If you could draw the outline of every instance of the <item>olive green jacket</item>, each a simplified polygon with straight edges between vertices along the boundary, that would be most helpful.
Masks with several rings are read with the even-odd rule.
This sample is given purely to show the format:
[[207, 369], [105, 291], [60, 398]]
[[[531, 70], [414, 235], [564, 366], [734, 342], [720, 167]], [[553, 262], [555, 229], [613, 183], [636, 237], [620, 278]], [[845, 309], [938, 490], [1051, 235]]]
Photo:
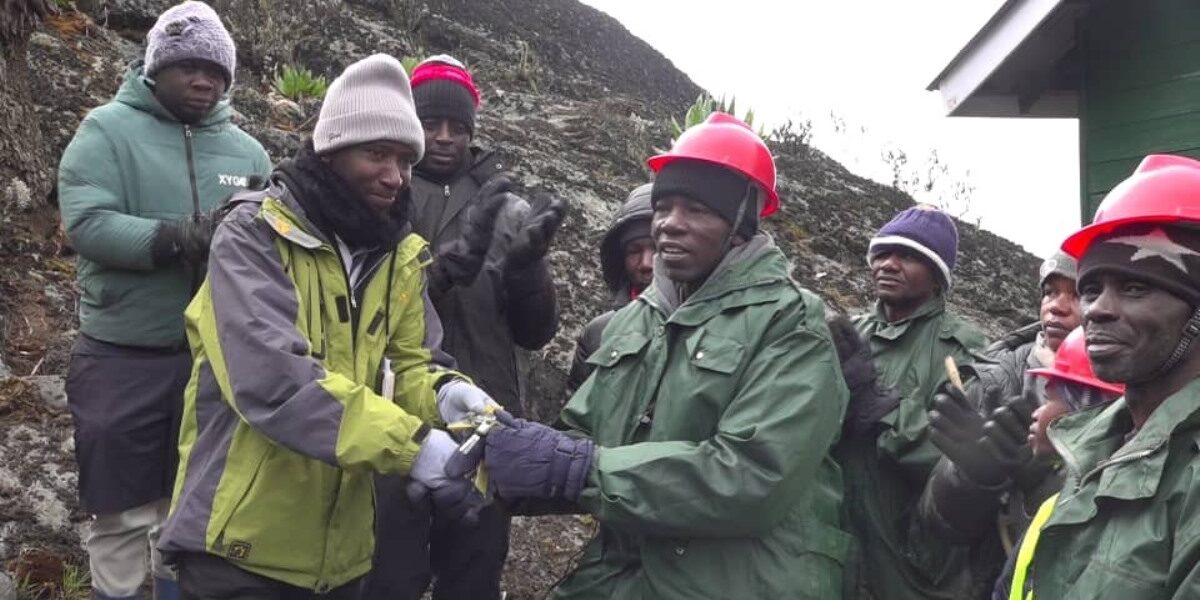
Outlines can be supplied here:
[[1066, 481], [1052, 516], [1043, 528], [1025, 584], [1038, 600], [1179, 600], [1200, 598], [1200, 378], [1166, 399], [1131, 438], [1132, 423], [1124, 397], [1111, 404], [1064, 416], [1049, 428], [1049, 438], [1066, 465]]
[[906, 600], [962, 600], [972, 586], [967, 548], [951, 545], [922, 524], [916, 515], [920, 496], [941, 453], [928, 438], [928, 413], [935, 389], [946, 379], [944, 357], [951, 356], [960, 364], [969, 364], [986, 342], [979, 332], [945, 310], [944, 301], [938, 297], [922, 306], [906, 319], [888, 324], [880, 308], [855, 320], [859, 333], [869, 341], [880, 376], [880, 386], [897, 388], [901, 397], [898, 407], [885, 415], [877, 426], [877, 435], [848, 439], [839, 444], [836, 453], [845, 475], [847, 528], [854, 531], [859, 549], [857, 572], [849, 597]]
[[558, 598], [644, 600], [719, 598], [824, 600], [841, 597], [841, 566], [850, 546], [849, 536], [838, 528], [842, 478], [829, 454], [845, 408], [847, 393], [825, 321], [822, 301], [789, 280], [787, 260], [764, 233], [754, 239], [677, 308], [661, 275], [648, 291], [615, 314], [597, 351], [587, 360], [597, 368], [566, 406], [562, 419], [571, 428], [594, 439], [598, 447], [591, 475], [578, 503], [599, 520], [600, 532], [587, 546], [578, 567], [557, 591]]

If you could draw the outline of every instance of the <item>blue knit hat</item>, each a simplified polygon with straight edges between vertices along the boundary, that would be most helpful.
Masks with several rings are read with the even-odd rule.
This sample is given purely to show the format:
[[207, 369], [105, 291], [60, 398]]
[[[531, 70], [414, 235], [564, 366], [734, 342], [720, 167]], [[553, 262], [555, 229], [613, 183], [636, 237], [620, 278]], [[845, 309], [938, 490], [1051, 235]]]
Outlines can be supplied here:
[[951, 273], [955, 267], [958, 242], [958, 232], [953, 220], [947, 215], [934, 207], [926, 205], [918, 205], [898, 213], [893, 219], [883, 226], [870, 242], [867, 259], [869, 264], [874, 256], [885, 251], [903, 248], [915, 251], [925, 258], [935, 266], [944, 286], [948, 290], [951, 285]]

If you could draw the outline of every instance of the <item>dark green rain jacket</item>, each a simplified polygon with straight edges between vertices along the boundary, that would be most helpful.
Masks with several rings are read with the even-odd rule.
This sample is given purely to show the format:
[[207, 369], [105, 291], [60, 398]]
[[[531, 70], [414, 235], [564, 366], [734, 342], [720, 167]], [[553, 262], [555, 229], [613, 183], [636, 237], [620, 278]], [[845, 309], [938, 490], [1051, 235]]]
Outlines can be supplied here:
[[556, 590], [559, 599], [828, 599], [841, 597], [841, 566], [850, 546], [849, 536], [838, 528], [842, 478], [828, 452], [839, 430], [848, 395], [824, 318], [822, 301], [789, 280], [787, 260], [766, 235], [761, 234], [729, 254], [715, 273], [681, 304], [672, 284], [660, 275], [650, 289], [614, 315], [598, 350], [587, 360], [597, 368], [564, 409], [563, 420], [570, 427], [594, 439], [598, 447], [591, 475], [579, 503], [600, 522], [599, 534], [589, 543], [575, 572]]
[[1200, 378], [1166, 399], [1135, 434], [1125, 399], [1060, 418], [1047, 432], [1066, 467], [1066, 481], [1050, 519], [1043, 527], [1027, 577], [1026, 586], [1036, 600], [1179, 600], [1200, 598]]
[[885, 600], [963, 600], [973, 585], [967, 548], [950, 544], [925, 526], [917, 516], [918, 503], [931, 472], [942, 455], [928, 438], [928, 413], [935, 389], [946, 379], [944, 358], [951, 355], [961, 365], [975, 361], [974, 351], [984, 348], [984, 336], [956, 316], [946, 312], [943, 299], [937, 298], [920, 307], [908, 318], [888, 324], [879, 305], [873, 313], [854, 319], [860, 334], [870, 343], [879, 373], [881, 387], [895, 387], [902, 397], [898, 406], [882, 418], [877, 427], [878, 436], [862, 436], [840, 442], [836, 454], [844, 471], [846, 491], [846, 524], [854, 533], [859, 546], [857, 573], [846, 597]]

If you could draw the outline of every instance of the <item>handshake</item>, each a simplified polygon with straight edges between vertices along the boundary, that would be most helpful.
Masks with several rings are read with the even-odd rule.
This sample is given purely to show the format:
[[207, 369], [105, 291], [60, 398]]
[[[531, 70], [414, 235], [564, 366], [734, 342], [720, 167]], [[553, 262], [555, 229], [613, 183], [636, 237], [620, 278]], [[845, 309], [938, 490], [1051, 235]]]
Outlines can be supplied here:
[[[505, 411], [479, 388], [463, 380], [455, 379], [441, 386], [437, 394], [438, 413], [449, 426], [468, 422], [474, 429], [473, 435], [460, 445], [445, 430], [431, 430], [424, 440], [412, 466], [407, 494], [414, 503], [430, 498], [436, 513], [472, 526], [477, 523], [480, 510], [489, 504], [494, 496], [507, 500], [528, 499], [575, 501], [584, 487], [593, 459], [594, 447], [591, 439], [571, 436], [541, 424], [514, 417]], [[487, 470], [488, 482], [483, 492], [475, 484], [473, 474], [481, 467]]]

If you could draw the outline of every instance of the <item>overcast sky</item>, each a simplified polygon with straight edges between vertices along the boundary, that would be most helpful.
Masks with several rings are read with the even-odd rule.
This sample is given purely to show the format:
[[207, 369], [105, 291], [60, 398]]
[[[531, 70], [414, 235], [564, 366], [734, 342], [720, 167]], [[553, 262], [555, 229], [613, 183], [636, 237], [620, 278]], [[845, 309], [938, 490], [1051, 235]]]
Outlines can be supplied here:
[[[983, 227], [1019, 243], [1038, 255], [1045, 256], [1079, 225], [1077, 121], [1071, 120], [946, 118], [939, 95], [924, 89], [1000, 5], [1003, 0], [801, 0], [789, 2], [758, 0], [725, 1], [695, 0], [582, 0], [619, 20], [633, 33], [652, 45], [702, 87], [714, 93], [736, 95], [739, 107], [752, 106], [759, 117], [773, 124], [789, 119], [812, 119], [815, 145], [857, 173], [890, 184], [893, 175], [879, 155], [887, 148], [901, 149], [920, 165], [934, 148], [955, 177], [975, 186], [969, 207], [953, 206], [952, 212], [968, 211], [963, 219], [981, 222]], [[836, 131], [831, 111], [847, 125]], [[936, 203], [937, 198], [917, 198]]]

